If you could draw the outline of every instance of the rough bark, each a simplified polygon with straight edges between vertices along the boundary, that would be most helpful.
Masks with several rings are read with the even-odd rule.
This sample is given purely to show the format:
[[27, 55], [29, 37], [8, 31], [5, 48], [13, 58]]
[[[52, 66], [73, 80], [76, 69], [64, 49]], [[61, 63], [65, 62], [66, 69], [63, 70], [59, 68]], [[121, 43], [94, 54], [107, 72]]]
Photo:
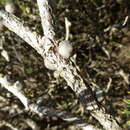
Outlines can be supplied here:
[[[104, 129], [108, 130], [112, 129], [113, 130], [121, 130], [122, 128], [117, 124], [115, 119], [108, 114], [105, 113], [105, 109], [104, 108], [100, 109], [98, 108], [98, 104], [89, 85], [86, 84], [80, 74], [80, 71], [78, 71], [77, 66], [69, 59], [65, 59], [60, 56], [57, 51], [58, 41], [56, 41], [56, 32], [53, 17], [52, 11], [50, 6], [48, 0], [37, 0], [38, 5], [40, 13], [42, 24], [45, 37], [41, 38], [36, 34], [31, 32], [29, 29], [24, 27], [18, 19], [14, 16], [3, 11], [0, 11], [0, 18], [2, 18], [2, 23], [12, 31], [14, 32], [22, 38], [30, 45], [45, 59], [51, 64], [54, 69], [59, 75], [59, 76], [63, 78], [75, 93], [80, 100], [81, 102], [84, 106], [86, 110], [92, 110], [90, 112], [93, 117], [97, 119], [104, 128]], [[50, 67], [45, 66], [48, 68]]]

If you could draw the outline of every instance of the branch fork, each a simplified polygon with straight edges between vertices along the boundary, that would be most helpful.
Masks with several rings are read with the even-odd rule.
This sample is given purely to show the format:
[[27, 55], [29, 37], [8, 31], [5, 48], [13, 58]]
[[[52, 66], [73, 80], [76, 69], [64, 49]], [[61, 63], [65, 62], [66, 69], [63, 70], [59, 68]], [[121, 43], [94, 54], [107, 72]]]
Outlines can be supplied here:
[[[44, 58], [45, 66], [50, 69], [53, 70], [59, 71], [60, 76], [66, 81], [69, 87], [73, 90], [84, 106], [86, 110], [90, 110], [90, 114], [96, 119], [97, 119], [104, 129], [108, 130], [112, 129], [113, 130], [121, 130], [122, 128], [117, 124], [116, 120], [109, 115], [110, 114], [105, 113], [105, 108], [102, 107], [102, 109], [97, 110], [98, 106], [98, 104], [94, 97], [92, 93], [93, 93], [92, 90], [89, 85], [87, 85], [77, 69], [76, 65], [69, 59], [65, 59], [60, 56], [56, 50], [58, 45], [56, 30], [55, 20], [53, 16], [53, 11], [50, 6], [49, 0], [37, 0], [37, 2], [41, 18], [41, 20], [44, 34], [43, 38], [34, 32], [31, 31], [27, 26], [25, 27], [23, 23], [15, 16], [12, 14], [10, 14], [3, 10], [0, 10], [0, 18], [2, 22], [3, 26], [4, 25], [10, 30], [14, 32], [19, 36], [31, 46]], [[22, 103], [27, 107], [26, 103]], [[92, 107], [90, 106], [94, 106], [94, 108]], [[10, 91], [12, 90], [7, 89]]]

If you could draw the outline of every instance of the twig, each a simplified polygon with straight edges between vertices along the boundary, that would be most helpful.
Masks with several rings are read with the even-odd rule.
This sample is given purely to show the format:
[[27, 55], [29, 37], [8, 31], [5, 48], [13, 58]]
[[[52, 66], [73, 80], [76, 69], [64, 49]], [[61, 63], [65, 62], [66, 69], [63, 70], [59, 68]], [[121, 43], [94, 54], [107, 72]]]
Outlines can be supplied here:
[[31, 46], [39, 53], [42, 54], [43, 52], [43, 43], [39, 43], [40, 39], [41, 39], [40, 36], [39, 36], [34, 32], [33, 32], [28, 28], [30, 27], [25, 26], [20, 20], [20, 19], [15, 16], [14, 15], [7, 12], [3, 10], [0, 10], [0, 20], [3, 25], [4, 25], [10, 30], [14, 32], [25, 41]]
[[[52, 14], [51, 8], [48, 2], [48, 0], [37, 0], [40, 12], [42, 23], [43, 28], [45, 37], [42, 38], [42, 40], [35, 34], [30, 31], [30, 30], [25, 28], [19, 21], [20, 20], [15, 21], [17, 18], [12, 15], [11, 15], [6, 12], [0, 11], [0, 17], [2, 17], [2, 21], [4, 25], [21, 37], [29, 44], [34, 48], [36, 49], [39, 54], [41, 54], [44, 59], [49, 61], [49, 62], [53, 67], [56, 71], [58, 71], [61, 77], [64, 78], [67, 83], [76, 94], [80, 100], [87, 110], [93, 110], [93, 112], [91, 112], [92, 116], [96, 118], [103, 126], [106, 129], [119, 130], [121, 129], [119, 125], [116, 122], [110, 115], [106, 116], [106, 114], [104, 112], [104, 108], [101, 110], [97, 110], [99, 111], [95, 110], [98, 109], [98, 105], [93, 95], [92, 88], [91, 90], [90, 86], [85, 83], [84, 79], [80, 76], [80, 72], [76, 69], [76, 67], [71, 61], [63, 59], [57, 52], [54, 44], [58, 42], [54, 40], [56, 39], [55, 36], [56, 32], [53, 22], [54, 24], [53, 18], [51, 12]], [[100, 121], [100, 116], [103, 119], [101, 120]], [[21, 29], [20, 31], [17, 29]]]
[[91, 115], [97, 119], [103, 127], [104, 129], [109, 130], [123, 130], [117, 123], [115, 119], [110, 115], [103, 111], [99, 110], [94, 110], [96, 111], [92, 111], [91, 114]]
[[37, 2], [40, 13], [42, 24], [43, 29], [44, 33], [44, 35], [48, 38], [52, 39], [52, 40], [56, 38], [56, 32], [55, 34], [56, 28], [55, 23], [53, 15], [53, 11], [50, 6], [49, 0], [37, 0]]
[[[87, 108], [88, 110], [93, 109], [90, 105], [95, 104], [95, 108], [97, 108], [97, 106], [94, 98], [90, 89], [91, 88], [86, 88], [86, 86], [83, 81], [83, 80], [79, 74], [78, 73], [76, 68], [74, 67], [72, 62], [67, 62], [66, 60], [59, 56], [59, 55], [53, 48], [55, 47], [53, 42], [49, 39], [45, 37], [42, 38], [42, 39], [38, 37], [36, 33], [32, 33], [29, 29], [28, 27], [24, 27], [24, 26], [17, 17], [2, 10], [0, 12], [0, 16], [2, 19], [2, 23], [12, 31], [14, 32], [22, 38], [30, 45], [35, 49], [36, 49], [39, 54], [44, 58], [48, 60], [54, 67], [58, 71], [59, 71], [60, 76], [64, 78], [68, 84], [77, 95]], [[88, 107], [89, 106], [91, 107]]]
[[[41, 106], [37, 104], [32, 104], [30, 103], [28, 98], [26, 97], [21, 89], [20, 90], [17, 84], [17, 86], [15, 85], [19, 82], [17, 81], [16, 83], [12, 84], [11, 84], [9, 80], [8, 82], [7, 76], [4, 76], [4, 78], [1, 74], [0, 78], [0, 82], [1, 86], [8, 90], [10, 92], [14, 95], [22, 102], [25, 107], [26, 110], [30, 110], [30, 111], [35, 113], [39, 115], [40, 117], [47, 116], [53, 117], [57, 117], [65, 121], [69, 122], [82, 128], [87, 128], [88, 126], [88, 128], [92, 127], [94, 129], [92, 130], [96, 130], [99, 129], [93, 126], [94, 125], [84, 123], [84, 121], [83, 121], [77, 117], [67, 113], [67, 112], [62, 111], [58, 110], [56, 110], [49, 108], [45, 106]], [[23, 84], [18, 83], [21, 85]]]
[[65, 25], [66, 35], [65, 40], [69, 40], [70, 33], [70, 29], [71, 23], [67, 18], [66, 16], [65, 18]]
[[3, 87], [13, 94], [14, 95], [19, 98], [19, 99], [24, 105], [27, 110], [28, 108], [28, 99], [24, 96], [19, 87], [22, 85], [18, 82], [17, 82], [13, 84], [12, 84], [9, 82], [8, 81], [6, 75], [4, 78], [0, 73], [0, 83], [2, 86]]
[[104, 89], [105, 93], [109, 93], [108, 92], [111, 86], [112, 80], [112, 78], [109, 78], [109, 80], [106, 88], [105, 91]]
[[19, 129], [15, 127], [11, 124], [5, 121], [0, 121], [0, 127], [5, 126], [6, 126], [12, 129], [13, 130], [19, 130]]
[[122, 25], [123, 26], [125, 26], [127, 24], [129, 16], [126, 16], [124, 21]]
[[27, 120], [22, 120], [33, 130], [40, 130], [40, 129], [36, 122], [33, 120], [29, 118], [25, 119]]
[[129, 74], [127, 74], [121, 69], [122, 70], [118, 70], [120, 71], [115, 74], [119, 74], [124, 80], [128, 85], [130, 83], [129, 78]]

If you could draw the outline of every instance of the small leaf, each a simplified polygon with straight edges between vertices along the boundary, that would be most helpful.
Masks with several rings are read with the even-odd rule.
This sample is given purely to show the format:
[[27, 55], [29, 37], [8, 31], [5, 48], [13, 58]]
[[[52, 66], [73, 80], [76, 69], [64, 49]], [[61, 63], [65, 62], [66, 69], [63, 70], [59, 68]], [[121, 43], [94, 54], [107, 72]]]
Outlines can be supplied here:
[[121, 112], [123, 114], [130, 114], [130, 111], [128, 110], [119, 110], [119, 112]]
[[128, 100], [124, 100], [125, 103], [129, 105], [130, 105], [130, 100], [126, 99]]
[[125, 123], [128, 125], [130, 125], [130, 120], [129, 120]]

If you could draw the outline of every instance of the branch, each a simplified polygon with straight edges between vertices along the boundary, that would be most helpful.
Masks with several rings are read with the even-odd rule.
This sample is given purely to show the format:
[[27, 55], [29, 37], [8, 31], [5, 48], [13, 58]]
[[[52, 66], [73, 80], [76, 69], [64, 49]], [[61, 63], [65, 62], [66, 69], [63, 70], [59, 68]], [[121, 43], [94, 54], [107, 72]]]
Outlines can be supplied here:
[[41, 18], [43, 30], [44, 31], [44, 35], [48, 38], [53, 39], [51, 40], [55, 40], [56, 36], [55, 30], [56, 31], [55, 23], [53, 15], [53, 11], [50, 6], [50, 0], [37, 0], [37, 2]]
[[37, 123], [33, 120], [29, 118], [22, 120], [33, 130], [40, 130], [40, 128]]
[[[106, 116], [107, 114], [103, 111], [105, 111], [104, 108], [97, 111], [98, 107], [98, 103], [96, 101], [91, 88], [90, 88], [89, 84], [85, 83], [84, 79], [80, 76], [80, 72], [77, 68], [75, 64], [70, 60], [63, 59], [58, 53], [56, 50], [58, 48], [56, 48], [54, 43], [58, 43], [55, 40], [55, 32], [53, 24], [53, 18], [50, 11], [48, 10], [51, 8], [47, 0], [37, 0], [40, 12], [42, 12], [40, 14], [42, 19], [42, 23], [44, 31], [45, 36], [41, 39], [35, 34], [31, 32], [28, 28], [26, 29], [21, 23], [14, 15], [8, 14], [8, 13], [4, 11], [0, 11], [0, 17], [2, 17], [2, 21], [4, 25], [14, 32], [22, 38], [35, 49], [36, 49], [39, 54], [44, 58], [44, 63], [48, 62], [49, 63], [44, 65], [50, 69], [54, 70], [63, 78], [64, 78], [67, 83], [75, 93], [78, 97], [87, 110], [93, 110], [93, 112], [89, 113], [94, 117], [102, 124], [105, 129], [119, 130], [121, 129], [119, 125], [116, 122], [110, 115]], [[101, 116], [102, 120], [100, 118]]]
[[62, 120], [73, 123], [73, 124], [77, 125], [82, 128], [83, 127], [87, 127], [86, 124], [87, 123], [85, 123], [80, 119], [79, 118], [65, 112], [64, 111], [56, 110], [43, 106], [39, 106], [35, 104], [31, 104], [30, 107], [31, 111], [35, 113], [36, 113], [41, 117], [44, 115], [48, 116], [61, 118]]
[[[67, 63], [62, 57], [59, 57], [59, 54], [53, 49], [50, 48], [54, 48], [54, 43], [49, 39], [45, 37], [44, 36], [41, 40], [39, 37], [36, 33], [32, 33], [29, 29], [28, 27], [24, 27], [24, 26], [17, 17], [13, 15], [6, 12], [7, 11], [0, 10], [0, 16], [2, 19], [2, 23], [8, 28], [12, 31], [14, 32], [23, 39], [30, 45], [46, 60], [43, 61], [49, 61], [49, 65], [52, 65], [55, 71], [56, 69], [59, 74], [60, 72], [60, 76], [64, 78], [68, 84], [77, 95], [80, 99], [87, 107], [87, 109], [93, 109], [88, 107], [88, 106], [92, 106], [90, 105], [95, 104], [95, 108], [97, 108], [97, 106], [95, 100], [92, 96], [92, 94], [90, 88], [86, 88], [86, 86], [83, 81], [83, 80], [78, 73], [76, 68], [75, 68], [71, 62]], [[48, 68], [47, 65], [46, 67]]]
[[110, 115], [103, 111], [99, 110], [94, 110], [96, 111], [92, 111], [91, 114], [94, 118], [98, 120], [103, 127], [104, 129], [109, 130], [123, 130], [119, 125], [115, 119]]
[[19, 129], [15, 127], [11, 124], [6, 121], [0, 121], [0, 127], [6, 126], [13, 130], [19, 130]]
[[21, 89], [21, 85], [22, 86], [19, 82], [15, 82], [17, 83], [12, 84], [9, 82], [8, 81], [6, 76], [4, 77], [2, 77], [1, 73], [0, 76], [0, 83], [2, 86], [3, 87], [13, 94], [14, 95], [19, 98], [19, 99], [24, 105], [27, 110], [28, 108], [28, 100], [23, 94], [20, 89]]
[[7, 28], [15, 33], [25, 41], [31, 46], [40, 54], [44, 53], [43, 52], [43, 42], [42, 44], [40, 43], [39, 42], [40, 36], [39, 36], [34, 32], [33, 32], [28, 28], [30, 27], [25, 26], [20, 20], [20, 19], [15, 16], [14, 15], [7, 12], [3, 10], [0, 10], [0, 22], [7, 27]]
[[30, 111], [35, 113], [39, 115], [41, 117], [45, 116], [56, 117], [68, 122], [73, 123], [73, 124], [78, 126], [82, 128], [91, 128], [93, 130], [97, 130], [99, 129], [93, 126], [94, 125], [84, 123], [84, 121], [83, 121], [77, 117], [74, 116], [63, 111], [57, 110], [52, 109], [45, 106], [41, 106], [37, 104], [31, 104], [28, 99], [24, 94], [21, 88], [22, 88], [22, 83], [21, 85], [19, 81], [18, 83], [18, 81], [13, 84], [8, 81], [7, 76], [4, 76], [4, 78], [1, 74], [0, 77], [0, 82], [1, 86], [8, 90], [10, 92], [14, 95], [22, 102], [25, 107], [26, 110], [30, 110]]
[[[46, 55], [45, 59], [47, 59], [49, 67], [52, 68], [58, 72], [61, 77], [65, 79], [67, 83], [76, 94], [84, 105], [87, 110], [93, 110], [93, 112], [91, 113], [93, 117], [95, 117], [105, 129], [110, 129], [114, 130], [121, 129], [121, 128], [117, 123], [110, 115], [105, 113], [105, 108], [103, 108], [99, 110], [97, 110], [98, 108], [98, 104], [94, 98], [92, 90], [89, 85], [85, 84], [85, 82], [81, 76], [80, 75], [80, 71], [78, 71], [77, 67], [71, 61], [67, 61], [60, 57], [57, 53], [54, 48], [51, 48], [46, 51]], [[42, 24], [45, 36], [49, 38], [53, 41], [56, 42], [55, 39], [55, 33], [56, 31], [53, 24], [51, 23], [54, 23], [54, 20], [53, 20], [51, 8], [48, 2], [50, 0], [37, 0], [38, 5], [42, 22]], [[103, 119], [101, 120], [100, 121], [100, 116]], [[50, 29], [51, 31], [53, 33], [50, 33]], [[50, 63], [52, 66], [50, 67]], [[53, 46], [53, 43], [52, 44]]]
[[[70, 61], [70, 65], [65, 63], [67, 62], [63, 60], [63, 59], [58, 56], [58, 57], [55, 55], [54, 50], [50, 50], [50, 49], [53, 45], [53, 44], [50, 40], [45, 37], [42, 38], [42, 40], [35, 34], [37, 33], [32, 33], [29, 29], [28, 27], [24, 27], [24, 26], [17, 17], [2, 10], [0, 11], [0, 15], [2, 18], [2, 23], [12, 31], [14, 32], [22, 38], [30, 45], [35, 49], [36, 49], [39, 54], [40, 54], [43, 58], [45, 53], [48, 61], [55, 63], [56, 64], [53, 64], [55, 67], [61, 74], [60, 74], [67, 82], [69, 86], [73, 89], [83, 102], [85, 101], [88, 107], [88, 101], [89, 99], [86, 100], [85, 95], [88, 94], [87, 97], [91, 96], [90, 101], [90, 105], [94, 103], [91, 103], [91, 101], [95, 101], [94, 100], [91, 95], [91, 92], [88, 88], [87, 90], [85, 85], [82, 79], [78, 74], [76, 70], [72, 65]], [[63, 68], [67, 68], [65, 69], [63, 71]]]

